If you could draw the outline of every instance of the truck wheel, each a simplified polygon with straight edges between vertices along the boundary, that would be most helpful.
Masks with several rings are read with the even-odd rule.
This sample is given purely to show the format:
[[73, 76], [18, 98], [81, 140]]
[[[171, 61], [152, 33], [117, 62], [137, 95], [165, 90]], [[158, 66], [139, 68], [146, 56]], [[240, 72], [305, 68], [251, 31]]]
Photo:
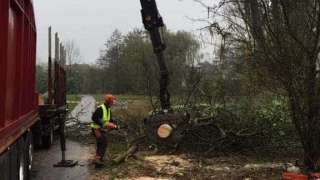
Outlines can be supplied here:
[[33, 161], [33, 157], [34, 147], [32, 133], [29, 133], [27, 137], [26, 146], [26, 169], [27, 179], [30, 179], [32, 170]]
[[32, 138], [33, 146], [35, 149], [39, 149], [43, 148], [42, 141], [42, 135], [43, 137], [42, 133], [43, 135], [42, 130], [42, 126], [41, 121], [38, 121], [32, 128], [32, 134], [33, 140]]
[[54, 135], [54, 130], [52, 126], [51, 125], [49, 132], [49, 133], [48, 135], [44, 135], [42, 138], [43, 147], [49, 149], [53, 143]]
[[18, 169], [19, 175], [19, 180], [27, 180], [26, 165], [25, 150], [24, 152], [23, 144], [20, 145], [23, 145], [19, 147], [21, 147], [19, 151], [19, 165]]

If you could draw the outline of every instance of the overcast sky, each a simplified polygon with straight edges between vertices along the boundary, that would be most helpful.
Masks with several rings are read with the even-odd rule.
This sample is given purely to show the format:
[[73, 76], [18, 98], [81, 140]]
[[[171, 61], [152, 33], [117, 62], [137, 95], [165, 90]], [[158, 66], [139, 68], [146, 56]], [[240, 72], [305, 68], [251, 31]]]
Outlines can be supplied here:
[[[59, 32], [61, 37], [64, 41], [69, 40], [74, 40], [80, 49], [82, 58], [82, 63], [94, 63], [98, 57], [105, 41], [116, 28], [125, 33], [135, 28], [143, 28], [141, 20], [140, 10], [141, 8], [139, 0], [34, 0], [35, 11], [38, 31], [38, 59], [42, 62], [46, 61], [47, 57], [47, 27], [52, 24], [53, 30]], [[188, 17], [197, 18], [206, 17], [206, 10], [200, 5], [192, 0], [157, 0], [159, 10], [164, 19], [167, 28], [174, 31], [181, 30], [196, 32], [203, 25], [191, 21]]]

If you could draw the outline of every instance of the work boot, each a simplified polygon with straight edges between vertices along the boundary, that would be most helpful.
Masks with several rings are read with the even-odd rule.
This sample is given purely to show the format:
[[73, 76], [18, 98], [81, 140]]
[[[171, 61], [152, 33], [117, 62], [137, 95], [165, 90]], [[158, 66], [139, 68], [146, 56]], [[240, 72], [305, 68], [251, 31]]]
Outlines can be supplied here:
[[94, 161], [95, 167], [95, 169], [100, 169], [104, 167], [105, 166], [104, 162], [100, 159], [98, 159]]
[[93, 162], [95, 164], [95, 168], [98, 169], [102, 168], [103, 166], [104, 168], [104, 162], [103, 162], [101, 157], [97, 155], [96, 156]]

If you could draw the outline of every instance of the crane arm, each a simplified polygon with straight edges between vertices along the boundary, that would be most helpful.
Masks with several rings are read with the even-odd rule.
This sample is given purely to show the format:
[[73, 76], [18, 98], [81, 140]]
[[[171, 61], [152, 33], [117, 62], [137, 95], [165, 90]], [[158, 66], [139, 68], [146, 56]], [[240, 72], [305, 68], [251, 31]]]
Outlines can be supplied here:
[[159, 94], [161, 105], [162, 110], [169, 110], [171, 109], [170, 98], [170, 94], [168, 90], [169, 80], [169, 74], [167, 66], [165, 60], [164, 56], [164, 52], [166, 48], [166, 46], [165, 42], [163, 38], [163, 33], [164, 25], [163, 20], [160, 14], [159, 13], [155, 0], [140, 0], [142, 8], [141, 13], [143, 22], [145, 29], [149, 32], [151, 41], [152, 43], [154, 52], [157, 58], [157, 60], [160, 70], [160, 90]]

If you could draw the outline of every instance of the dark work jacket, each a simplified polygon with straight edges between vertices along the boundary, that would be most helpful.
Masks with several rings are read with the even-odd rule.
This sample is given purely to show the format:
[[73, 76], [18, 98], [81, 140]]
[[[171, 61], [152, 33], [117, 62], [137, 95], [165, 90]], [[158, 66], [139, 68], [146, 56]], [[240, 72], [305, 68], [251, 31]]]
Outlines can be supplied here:
[[[102, 107], [98, 107], [95, 111], [92, 116], [92, 121], [94, 122], [101, 127], [103, 127], [103, 122], [102, 120], [103, 116], [103, 112]], [[110, 110], [110, 122], [112, 122], [112, 114]], [[107, 111], [110, 107], [109, 105], [105, 103], [105, 105], [107, 109]]]

